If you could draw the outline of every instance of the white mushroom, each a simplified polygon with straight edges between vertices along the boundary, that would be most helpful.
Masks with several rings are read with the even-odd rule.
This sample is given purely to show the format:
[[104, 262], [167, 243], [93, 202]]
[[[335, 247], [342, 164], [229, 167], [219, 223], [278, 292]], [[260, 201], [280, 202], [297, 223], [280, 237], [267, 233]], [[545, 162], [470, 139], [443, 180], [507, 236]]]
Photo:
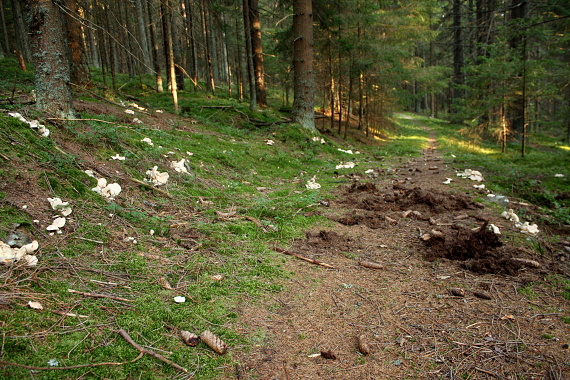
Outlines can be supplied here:
[[338, 165], [336, 165], [336, 169], [341, 169], [346, 168], [348, 169], [356, 167], [354, 162], [342, 162]]
[[122, 190], [121, 186], [117, 183], [113, 183], [108, 185], [101, 189], [101, 195], [112, 200], [113, 199], [117, 196], [119, 195], [119, 194]]
[[519, 223], [515, 225], [516, 227], [520, 229], [522, 233], [526, 233], [532, 235], [534, 235], [538, 233], [539, 232], [538, 228], [539, 227], [535, 224], [530, 225], [529, 222], [526, 222], [522, 224]]
[[321, 188], [321, 185], [318, 183], [316, 183], [316, 176], [314, 176], [310, 179], [309, 179], [305, 185], [307, 189], [314, 190]]
[[179, 161], [173, 161], [171, 162], [171, 166], [175, 171], [184, 173], [188, 173], [188, 171], [186, 167], [186, 158], [185, 160], [184, 158]]
[[166, 184], [170, 175], [166, 172], [159, 172], [157, 166], [155, 166], [151, 169], [147, 170], [146, 174], [149, 182], [151, 182], [155, 186], [160, 186]]
[[67, 216], [71, 214], [72, 210], [70, 206], [69, 207], [69, 202], [64, 202], [59, 198], [55, 197], [57, 198], [47, 198], [53, 210], [55, 210], [62, 214], [63, 216]]
[[63, 228], [66, 222], [66, 219], [63, 217], [57, 217], [59, 218], [55, 218], [51, 225], [46, 228], [46, 230], [51, 231], [57, 231], [61, 228]]
[[493, 233], [497, 234], [501, 234], [500, 230], [497, 226], [493, 224], [489, 224], [489, 231], [490, 229]]

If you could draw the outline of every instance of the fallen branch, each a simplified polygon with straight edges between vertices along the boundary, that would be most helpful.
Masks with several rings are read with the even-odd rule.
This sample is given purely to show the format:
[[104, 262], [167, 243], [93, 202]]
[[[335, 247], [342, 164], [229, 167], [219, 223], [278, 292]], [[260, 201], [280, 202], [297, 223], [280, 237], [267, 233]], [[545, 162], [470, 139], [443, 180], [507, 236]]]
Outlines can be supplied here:
[[489, 371], [486, 370], [478, 367], [474, 367], [474, 369], [478, 371], [492, 376], [496, 378], [500, 378], [499, 377], [496, 373]]
[[168, 364], [185, 373], [189, 373], [187, 369], [173, 362], [161, 355], [149, 349], [143, 347], [136, 343], [124, 329], [120, 329], [118, 332], [124, 339], [142, 354], [145, 353], [167, 364]]
[[21, 364], [9, 362], [8, 361], [0, 360], [0, 365], [8, 365], [27, 369], [34, 370], [66, 370], [73, 369], [90, 367], [107, 366], [115, 366], [127, 364], [132, 363], [138, 360], [142, 357], [144, 353], [140, 352], [138, 356], [130, 361], [120, 362], [106, 362], [87, 364], [78, 365], [61, 367], [39, 367]]
[[83, 292], [74, 290], [72, 289], [68, 289], [68, 292], [94, 298], [107, 298], [119, 301], [126, 302], [131, 302], [131, 300], [120, 297], [109, 295], [100, 294]]
[[338, 269], [331, 265], [317, 260], [308, 258], [291, 252], [277, 247], [272, 248], [278, 252], [280, 252], [300, 259], [311, 263], [314, 264], [322, 266], [326, 268], [333, 269]]
[[110, 124], [118, 125], [118, 123], [114, 122], [107, 121], [99, 119], [91, 118], [84, 118], [86, 119], [80, 118], [70, 118], [72, 119], [64, 118], [46, 118], [46, 120], [61, 121], [93, 121]]
[[157, 188], [148, 183], [139, 180], [134, 178], [130, 178], [130, 180], [138, 184], [146, 186], [153, 190], [166, 196], [172, 199], [172, 195], [165, 191]]
[[359, 264], [360, 265], [367, 268], [374, 269], [385, 269], [384, 265], [382, 265], [382, 264], [370, 261], [360, 261]]

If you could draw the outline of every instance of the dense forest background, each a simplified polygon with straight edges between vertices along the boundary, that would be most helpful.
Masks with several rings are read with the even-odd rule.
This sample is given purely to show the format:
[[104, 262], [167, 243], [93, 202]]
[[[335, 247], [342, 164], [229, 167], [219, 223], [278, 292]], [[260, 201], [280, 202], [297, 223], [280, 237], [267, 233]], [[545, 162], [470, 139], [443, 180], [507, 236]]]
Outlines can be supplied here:
[[[297, 5], [312, 5], [314, 43], [314, 103], [319, 115], [317, 126], [342, 133], [349, 121], [369, 135], [383, 128], [383, 118], [395, 109], [405, 109], [466, 124], [465, 131], [475, 139], [494, 136], [506, 147], [508, 141], [517, 140], [524, 150], [528, 135], [546, 127], [570, 140], [570, 4], [564, 0], [429, 0], [423, 1], [401, 0], [296, 0]], [[134, 0], [128, 1], [106, 0], [1, 0], [0, 56], [17, 56], [24, 71], [36, 57], [36, 88], [43, 69], [38, 63], [37, 36], [51, 32], [60, 37], [69, 57], [69, 73], [59, 75], [70, 88], [89, 88], [94, 70], [101, 74], [104, 85], [118, 92], [116, 73], [126, 73], [135, 81], [142, 76], [151, 74], [155, 78], [153, 91], [171, 91], [176, 109], [179, 91], [202, 91], [249, 101], [250, 107], [291, 106], [294, 85], [293, 48], [295, 40], [293, 2], [262, 0]], [[68, 65], [60, 59], [50, 70], [56, 71]], [[48, 29], [39, 30], [43, 21]], [[47, 83], [48, 92], [56, 87]], [[45, 9], [52, 7], [51, 16]]]

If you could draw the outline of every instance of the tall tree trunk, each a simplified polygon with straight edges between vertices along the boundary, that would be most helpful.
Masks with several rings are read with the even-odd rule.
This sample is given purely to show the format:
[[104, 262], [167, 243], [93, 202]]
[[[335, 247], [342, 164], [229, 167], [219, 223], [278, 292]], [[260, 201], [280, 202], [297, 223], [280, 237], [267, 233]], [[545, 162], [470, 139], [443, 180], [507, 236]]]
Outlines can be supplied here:
[[[94, 67], [101, 68], [102, 67], [101, 58], [98, 45], [102, 43], [102, 41], [96, 38], [97, 31], [90, 28], [86, 28], [86, 33], [88, 42], [89, 58], [89, 65]], [[90, 23], [93, 23], [95, 19], [95, 14], [93, 4], [93, 0], [89, 1], [87, 16]]]
[[329, 98], [330, 104], [330, 127], [331, 131], [334, 130], [334, 124], [335, 102], [335, 87], [334, 70], [332, 52], [332, 38], [329, 32], [328, 41], [328, 59], [329, 69], [330, 85], [329, 92], [330, 100]]
[[[342, 61], [341, 44], [340, 42], [342, 34], [342, 28], [339, 23], [338, 32], [339, 47], [338, 50], [338, 87], [337, 85], [338, 100], [337, 105], [338, 103], [338, 134], [340, 135], [342, 128], [343, 111], [342, 108], [343, 104], [342, 93], [343, 78]], [[340, 3], [339, 5], [339, 15], [340, 13]]]
[[66, 4], [69, 13], [66, 16], [67, 35], [69, 48], [71, 53], [71, 70], [70, 74], [71, 82], [81, 86], [86, 86], [90, 85], [90, 81], [88, 68], [84, 60], [84, 47], [83, 34], [81, 24], [79, 21], [80, 15], [79, 8], [77, 0], [67, 0]]
[[241, 26], [237, 17], [235, 20], [235, 28], [237, 35], [237, 41], [236, 45], [237, 49], [237, 68], [238, 66], [237, 74], [238, 80], [237, 78], [238, 88], [238, 98], [241, 102], [244, 97], [244, 80], [247, 75], [246, 70], [247, 64], [244, 64], [245, 58], [242, 45], [239, 40], [243, 41], [240, 31], [244, 29], [239, 27]]
[[266, 95], [266, 90], [263, 59], [263, 52], [261, 40], [261, 27], [259, 15], [259, 9], [258, 0], [248, 0], [248, 11], [250, 23], [251, 42], [252, 48], [254, 72], [255, 77], [256, 97], [258, 106], [263, 107], [267, 106]]
[[146, 22], [144, 14], [145, 12], [145, 8], [142, 2], [147, 0], [135, 0], [135, 4], [137, 20], [137, 26], [138, 30], [140, 47], [144, 69], [143, 71], [147, 73], [151, 72], [151, 56], [149, 46], [149, 38], [146, 27]]
[[181, 91], [185, 91], [184, 73], [181, 47], [180, 37], [177, 27], [178, 23], [177, 22], [176, 12], [172, 12], [172, 10], [169, 10], [169, 17], [171, 37], [172, 43], [175, 74], [176, 82], [177, 86], [177, 90]]
[[156, 33], [156, 28], [155, 24], [151, 5], [150, 1], [147, 1], [147, 10], [149, 22], [149, 32], [151, 41], [153, 65], [154, 69], [156, 85], [156, 91], [160, 93], [164, 92], [161, 71], [161, 67], [159, 61], [159, 50], [158, 41]]
[[525, 144], [526, 133], [525, 129], [526, 125], [525, 116], [525, 89], [526, 85], [525, 81], [526, 53], [526, 44], [525, 31], [521, 30], [520, 21], [526, 18], [527, 8], [527, 0], [512, 0], [511, 9], [511, 17], [510, 22], [514, 35], [510, 41], [510, 47], [514, 50], [515, 54], [519, 59], [521, 63], [521, 68], [517, 75], [521, 80], [521, 89], [517, 90], [508, 112], [509, 121], [513, 130], [522, 134], [523, 143], [522, 146], [524, 150]]
[[4, 48], [0, 48], [0, 58], [4, 58], [4, 54], [9, 54], [11, 50], [8, 38], [7, 30], [4, 11], [4, 7], [3, 0], [0, 0], [0, 15], [2, 27], [2, 31], [4, 38]]
[[116, 69], [116, 58], [117, 60], [115, 45], [115, 41], [110, 34], [111, 32], [111, 13], [109, 9], [109, 4], [104, 5], [105, 19], [107, 31], [109, 35], [107, 39], [108, 43], [107, 44], [108, 50], [104, 52], [108, 58], [108, 70], [110, 70], [111, 76], [112, 86], [113, 90], [116, 90], [116, 75], [115, 77]]
[[461, 0], [453, 0], [453, 69], [453, 84], [454, 82], [453, 98], [458, 99], [463, 97], [463, 90], [458, 87], [464, 84], [463, 71], [464, 73], [464, 61], [463, 42], [461, 16]]
[[347, 132], [350, 126], [350, 119], [352, 103], [353, 81], [353, 74], [352, 76], [353, 68], [353, 57], [350, 58], [349, 80], [349, 84], [347, 100], [347, 111], [346, 111], [344, 135], [343, 138], [346, 139], [347, 137]]
[[69, 85], [70, 76], [63, 16], [55, 3], [51, 0], [27, 0], [29, 15], [29, 29], [35, 67], [36, 106], [39, 111], [44, 112], [64, 118], [73, 118], [74, 114], [71, 91]]
[[225, 30], [226, 26], [225, 17], [221, 13], [220, 20], [223, 26], [222, 29], [222, 61], [224, 65], [224, 70], [226, 78], [228, 89], [228, 96], [231, 97], [232, 95], [232, 69], [229, 58], [228, 45], [228, 39], [227, 34]]
[[168, 86], [171, 92], [173, 100], [174, 110], [178, 111], [177, 83], [173, 49], [173, 42], [171, 16], [171, 8], [170, 0], [161, 0], [160, 5], [162, 20], [164, 44], [164, 52], [166, 60], [167, 76]]
[[134, 55], [135, 49], [134, 41], [132, 37], [132, 32], [135, 28], [133, 25], [133, 19], [129, 16], [129, 11], [132, 6], [131, 2], [121, 2], [120, 8], [121, 26], [123, 30], [123, 42], [120, 44], [128, 49], [120, 49], [122, 56], [121, 62], [125, 62], [118, 69], [119, 72], [123, 72], [127, 71], [129, 75], [129, 79], [132, 79], [138, 72], [138, 70]]
[[248, 80], [250, 97], [250, 110], [255, 111], [257, 108], [257, 101], [254, 69], [252, 48], [251, 35], [250, 30], [251, 30], [249, 14], [249, 9], [248, 0], [242, 0], [242, 8], [244, 23], [244, 34], [246, 50], [246, 55]]
[[294, 15], [293, 22], [294, 44], [293, 61], [294, 59], [294, 93], [293, 116], [295, 121], [299, 123], [302, 127], [317, 132], [314, 121], [314, 95], [315, 75], [313, 67], [313, 25], [312, 0], [293, 0], [293, 11]]
[[27, 27], [23, 15], [24, 10], [22, 8], [25, 6], [26, 2], [16, 0], [12, 0], [12, 7], [14, 14], [14, 19], [16, 39], [16, 46], [14, 50], [21, 52], [25, 60], [30, 60], [33, 58], [32, 55], [29, 39], [25, 37], [27, 33]]
[[208, 75], [207, 84], [207, 89], [213, 94], [215, 94], [215, 80], [213, 68], [212, 55], [212, 48], [213, 46], [211, 42], [210, 35], [212, 33], [210, 21], [208, 5], [206, 0], [202, 0], [202, 31], [205, 43], [204, 43], [207, 66]]
[[190, 69], [190, 76], [194, 86], [194, 91], [197, 91], [198, 87], [198, 57], [196, 45], [196, 37], [194, 31], [194, 13], [192, 9], [192, 6], [189, 0], [184, 0], [186, 26], [190, 49], [190, 53], [191, 57], [190, 60], [191, 64]]

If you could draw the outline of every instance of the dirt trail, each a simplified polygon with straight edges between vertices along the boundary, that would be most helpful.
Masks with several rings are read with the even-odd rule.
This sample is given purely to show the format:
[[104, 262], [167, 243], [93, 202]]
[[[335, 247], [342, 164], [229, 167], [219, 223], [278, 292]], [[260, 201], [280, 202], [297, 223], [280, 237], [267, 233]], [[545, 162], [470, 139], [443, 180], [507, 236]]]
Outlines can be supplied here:
[[[568, 325], [561, 321], [570, 303], [560, 296], [560, 289], [537, 282], [550, 276], [548, 256], [541, 257], [542, 268], [527, 268], [511, 257], [535, 259], [532, 252], [514, 248], [486, 229], [476, 230], [488, 221], [506, 229], [513, 228], [494, 209], [486, 208], [470, 198], [478, 194], [470, 180], [457, 178], [454, 170], [443, 161], [432, 138], [429, 147], [419, 158], [401, 162], [399, 166], [383, 171], [374, 179], [356, 176], [352, 185], [340, 189], [328, 206], [319, 211], [331, 220], [331, 225], [306, 232], [306, 238], [293, 242], [287, 249], [295, 253], [330, 264], [339, 270], [331, 270], [289, 257], [285, 265], [292, 275], [283, 281], [284, 290], [267, 300], [251, 300], [238, 312], [241, 317], [235, 326], [239, 333], [250, 336], [257, 344], [249, 352], [237, 357], [241, 365], [227, 372], [227, 378], [250, 379], [435, 379], [439, 378], [490, 379], [570, 379]], [[361, 260], [381, 263], [384, 269], [371, 269], [360, 265]], [[372, 353], [363, 356], [359, 347], [359, 337]], [[532, 292], [520, 291], [526, 286], [533, 281]], [[424, 241], [421, 236], [431, 232], [431, 239]], [[453, 178], [451, 185], [442, 184], [447, 178]]]

